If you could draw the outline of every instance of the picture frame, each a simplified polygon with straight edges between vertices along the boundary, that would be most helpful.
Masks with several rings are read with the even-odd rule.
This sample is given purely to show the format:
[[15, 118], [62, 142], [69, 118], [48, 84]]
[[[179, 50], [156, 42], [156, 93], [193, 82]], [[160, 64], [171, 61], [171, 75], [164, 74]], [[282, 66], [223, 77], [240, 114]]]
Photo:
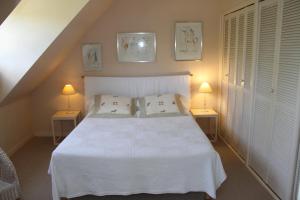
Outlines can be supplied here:
[[131, 33], [117, 33], [117, 53], [118, 61], [121, 62], [154, 62], [156, 58], [156, 34], [152, 32], [133, 32]]
[[83, 59], [84, 71], [98, 71], [102, 70], [102, 47], [100, 43], [88, 43], [82, 45], [82, 55]]
[[202, 28], [202, 22], [176, 22], [175, 25], [175, 60], [178, 61], [186, 61], [201, 60], [202, 58], [203, 39]]

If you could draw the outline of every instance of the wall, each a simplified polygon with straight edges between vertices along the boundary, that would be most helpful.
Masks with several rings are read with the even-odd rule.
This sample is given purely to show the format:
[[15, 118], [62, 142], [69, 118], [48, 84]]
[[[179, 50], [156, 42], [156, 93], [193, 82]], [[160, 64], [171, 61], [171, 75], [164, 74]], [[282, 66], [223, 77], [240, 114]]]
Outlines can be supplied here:
[[24, 97], [10, 104], [0, 107], [0, 147], [2, 148], [11, 155], [13, 153], [19, 148], [27, 141], [33, 136], [32, 127], [32, 122], [31, 118], [32, 114], [30, 97]]
[[[28, 97], [23, 97], [16, 101], [5, 106], [0, 106], [0, 147], [4, 149], [10, 155], [16, 151], [20, 147], [33, 136], [32, 128], [31, 113], [30, 97], [26, 96]], [[0, 27], [1, 24], [15, 7], [20, 0], [1, 0], [0, 5]]]
[[[165, 1], [157, 0], [115, 0], [108, 11], [104, 14], [88, 32], [84, 38], [80, 41], [72, 53], [49, 78], [40, 85], [32, 94], [34, 118], [34, 130], [36, 135], [49, 135], [50, 127], [50, 117], [55, 111], [66, 107], [66, 97], [59, 95], [64, 84], [71, 83], [78, 90], [78, 94], [72, 97], [71, 101], [73, 109], [83, 109], [83, 82], [80, 77], [83, 73], [82, 69], [81, 46], [82, 43], [97, 42], [102, 43], [103, 51], [103, 61], [104, 69], [98, 75], [118, 75], [122, 76], [131, 75], [162, 74], [189, 71], [194, 74], [192, 86], [193, 97], [192, 102], [192, 107], [201, 107], [203, 96], [198, 94], [197, 90], [200, 82], [204, 80], [209, 81], [212, 85], [214, 93], [208, 97], [208, 106], [217, 108], [218, 78], [220, 17], [221, 9], [219, 0], [163, 0]], [[120, 63], [117, 61], [116, 48], [116, 36], [117, 32], [155, 32], [157, 39], [157, 54], [156, 61], [152, 63]], [[203, 21], [204, 46], [203, 51], [203, 60], [199, 62], [193, 61], [175, 61], [173, 53], [174, 49], [174, 26], [176, 21]]]

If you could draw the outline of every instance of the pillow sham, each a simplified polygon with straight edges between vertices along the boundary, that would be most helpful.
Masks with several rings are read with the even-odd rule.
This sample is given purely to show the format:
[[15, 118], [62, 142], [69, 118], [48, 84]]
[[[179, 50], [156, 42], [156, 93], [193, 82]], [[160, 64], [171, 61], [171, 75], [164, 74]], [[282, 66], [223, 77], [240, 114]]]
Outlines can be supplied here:
[[132, 98], [123, 96], [109, 95], [104, 95], [98, 96], [98, 94], [95, 98], [95, 102], [97, 111], [96, 114], [111, 114], [128, 115], [132, 115], [132, 107], [133, 103], [132, 102]]
[[184, 110], [180, 100], [180, 96], [176, 94], [165, 94], [163, 95], [158, 95], [148, 96], [141, 98], [140, 97], [137, 101], [137, 110], [138, 108], [137, 116], [140, 117], [159, 117], [176, 116], [184, 114]]

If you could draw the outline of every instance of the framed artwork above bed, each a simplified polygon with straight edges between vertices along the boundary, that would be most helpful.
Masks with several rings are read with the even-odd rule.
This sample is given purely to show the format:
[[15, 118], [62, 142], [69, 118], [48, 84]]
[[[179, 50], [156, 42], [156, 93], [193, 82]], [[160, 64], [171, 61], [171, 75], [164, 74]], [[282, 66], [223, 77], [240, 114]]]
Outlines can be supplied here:
[[155, 33], [147, 32], [138, 32], [134, 33], [118, 33], [117, 36], [117, 49], [118, 61], [121, 62], [153, 62], [155, 61], [156, 53], [156, 37]]
[[88, 44], [83, 44], [82, 49], [82, 55], [83, 59], [84, 71], [97, 71], [102, 70], [102, 57], [101, 53], [102, 47], [101, 49], [101, 44], [97, 43], [86, 43]]
[[202, 45], [203, 47], [202, 38], [202, 23], [200, 22], [177, 22], [175, 25], [175, 59], [178, 61], [197, 60], [201, 60], [202, 58]]

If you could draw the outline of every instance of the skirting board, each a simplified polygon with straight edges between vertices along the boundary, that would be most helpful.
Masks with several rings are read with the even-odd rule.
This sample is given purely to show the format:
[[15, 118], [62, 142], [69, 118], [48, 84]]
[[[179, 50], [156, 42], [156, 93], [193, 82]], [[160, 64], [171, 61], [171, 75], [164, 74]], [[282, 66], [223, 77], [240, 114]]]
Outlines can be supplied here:
[[35, 136], [32, 135], [30, 135], [24, 138], [19, 142], [8, 150], [7, 153], [10, 157], [11, 156], [22, 147], [32, 138]]
[[245, 161], [236, 151], [224, 138], [224, 137], [218, 134], [218, 138], [220, 138], [226, 145], [239, 159], [246, 167], [251, 173], [258, 181], [270, 194], [275, 200], [280, 200], [280, 199], [272, 190], [261, 178], [251, 167], [247, 165]]

